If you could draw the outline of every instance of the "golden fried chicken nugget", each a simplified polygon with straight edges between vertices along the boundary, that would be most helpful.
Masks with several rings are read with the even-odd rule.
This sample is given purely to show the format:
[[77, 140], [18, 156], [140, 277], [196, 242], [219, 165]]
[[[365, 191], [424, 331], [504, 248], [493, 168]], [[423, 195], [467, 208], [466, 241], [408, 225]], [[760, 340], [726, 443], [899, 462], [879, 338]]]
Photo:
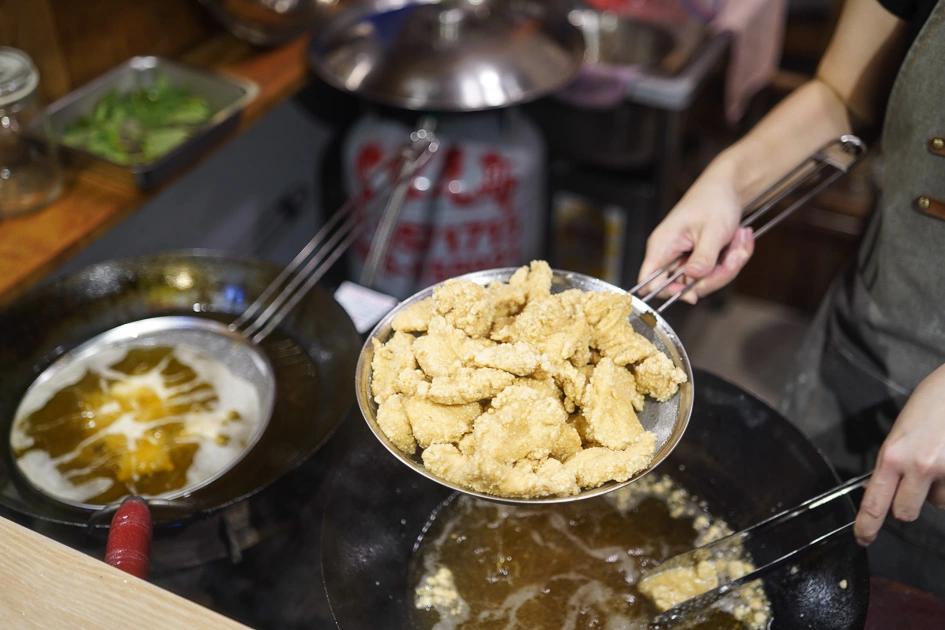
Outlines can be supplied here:
[[384, 345], [376, 339], [372, 339], [372, 344], [374, 348], [374, 355], [372, 359], [372, 381], [371, 386], [375, 401], [379, 404], [391, 396], [401, 392], [398, 383], [401, 372], [405, 370], [411, 370], [417, 368], [417, 361], [413, 351], [414, 337], [409, 334], [396, 332]]
[[483, 412], [478, 402], [458, 405], [443, 405], [421, 397], [410, 397], [405, 400], [403, 405], [405, 413], [417, 442], [424, 449], [435, 443], [450, 443], [457, 442], [472, 429], [474, 422]]
[[396, 383], [396, 388], [398, 392], [408, 396], [426, 396], [428, 393], [430, 382], [422, 370], [418, 369], [404, 369], [399, 373]]
[[636, 388], [633, 375], [626, 368], [617, 366], [608, 358], [604, 358], [595, 368], [585, 392], [583, 414], [587, 422], [584, 438], [590, 442], [612, 449], [620, 450], [626, 448], [645, 431], [635, 414], [634, 401], [641, 397]]
[[393, 318], [391, 325], [393, 330], [407, 333], [418, 332], [424, 332], [427, 330], [429, 321], [435, 312], [433, 298], [426, 298], [407, 307]]
[[454, 350], [454, 345], [445, 335], [427, 334], [416, 339], [413, 348], [416, 360], [423, 372], [429, 377], [446, 376], [455, 372], [463, 366], [463, 361]]
[[657, 353], [648, 357], [634, 367], [637, 387], [640, 391], [651, 396], [658, 401], [663, 402], [672, 397], [678, 390], [680, 384], [686, 382], [687, 378], [685, 372], [675, 366], [665, 354]]
[[655, 449], [655, 434], [645, 431], [638, 439], [626, 449], [616, 450], [600, 447], [586, 448], [573, 456], [564, 463], [565, 468], [574, 474], [577, 482], [583, 488], [591, 488], [599, 486], [610, 481], [623, 482], [638, 472], [647, 468], [652, 460]]
[[500, 463], [511, 464], [525, 458], [539, 460], [549, 457], [554, 447], [562, 441], [562, 432], [570, 428], [566, 423], [568, 415], [558, 400], [543, 396], [533, 389], [519, 385], [513, 385], [506, 388], [493, 399], [492, 408], [477, 419], [473, 431], [478, 457], [493, 459]]
[[494, 460], [484, 460], [478, 455], [473, 459], [477, 466], [475, 487], [478, 491], [500, 496], [519, 498], [532, 498], [553, 495], [565, 496], [575, 494], [580, 491], [572, 472], [556, 459], [546, 459], [540, 462], [526, 459], [520, 460], [514, 464], [503, 464]]
[[[501, 282], [494, 282], [487, 285], [487, 290], [491, 297], [495, 306], [495, 310], [494, 321], [511, 317], [519, 313], [526, 302], [526, 294], [523, 287]], [[526, 271], [523, 276], [527, 276], [527, 267], [520, 268]]]
[[629, 321], [629, 317], [632, 312], [632, 300], [630, 295], [598, 292], [600, 293], [589, 293], [585, 305], [585, 315], [591, 326], [592, 345], [604, 356], [611, 358], [617, 366], [631, 365], [659, 351], [648, 339], [635, 331]]
[[507, 372], [491, 368], [473, 368], [463, 367], [451, 374], [443, 376], [434, 376], [427, 395], [431, 401], [446, 405], [459, 405], [484, 400], [491, 399], [514, 382], [515, 376]]
[[416, 452], [417, 445], [412, 428], [407, 417], [404, 407], [405, 396], [397, 394], [386, 399], [379, 407], [377, 413], [377, 421], [378, 425], [384, 433], [399, 450], [411, 455]]
[[550, 375], [546, 375], [540, 376], [536, 374], [529, 377], [517, 378], [514, 382], [515, 385], [520, 385], [529, 387], [533, 389], [543, 396], [553, 398], [560, 401], [563, 397], [563, 393]]
[[557, 440], [552, 446], [551, 453], [551, 457], [563, 462], [582, 450], [583, 446], [582, 438], [574, 426], [567, 422], [561, 431]]
[[491, 329], [496, 310], [495, 304], [490, 293], [485, 287], [468, 280], [454, 279], [446, 282], [434, 290], [433, 297], [436, 312], [444, 316], [447, 322], [456, 328], [461, 330], [471, 337], [482, 337], [488, 334]]
[[553, 273], [547, 262], [542, 260], [535, 260], [530, 263], [529, 267], [529, 271], [522, 285], [525, 290], [527, 298], [529, 302], [549, 295], [552, 283]]
[[534, 373], [540, 364], [541, 356], [534, 348], [523, 342], [512, 344], [499, 344], [480, 351], [474, 358], [474, 365], [481, 367], [488, 367], [502, 370], [518, 376], [527, 376]]
[[[571, 401], [573, 405], [582, 406], [584, 401], [587, 379], [584, 373], [567, 361], [559, 361], [557, 362], [545, 361], [540, 368], [551, 375], [558, 386], [564, 394], [567, 400]], [[574, 409], [569, 409], [570, 413]]]
[[424, 450], [421, 457], [425, 467], [432, 473], [454, 484], [476, 490], [480, 487], [478, 470], [472, 459], [463, 455], [454, 444], [446, 443], [437, 443]]

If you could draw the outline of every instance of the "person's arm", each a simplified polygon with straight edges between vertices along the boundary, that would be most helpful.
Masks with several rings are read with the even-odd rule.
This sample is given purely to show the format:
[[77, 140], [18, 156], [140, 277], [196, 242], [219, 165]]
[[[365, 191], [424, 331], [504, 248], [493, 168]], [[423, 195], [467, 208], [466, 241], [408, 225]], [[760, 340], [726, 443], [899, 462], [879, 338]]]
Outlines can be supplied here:
[[[750, 230], [736, 231], [745, 205], [827, 142], [855, 128], [879, 124], [891, 82], [904, 52], [906, 25], [874, 0], [847, 0], [835, 32], [814, 79], [797, 90], [776, 107], [746, 136], [717, 157], [650, 236], [640, 274], [641, 279], [685, 252], [692, 251], [682, 280], [703, 278], [698, 287], [687, 295], [689, 301], [718, 289], [734, 279], [754, 250]], [[664, 291], [664, 296], [674, 293], [684, 285], [676, 282]], [[722, 247], [732, 243], [723, 261], [717, 260]]]

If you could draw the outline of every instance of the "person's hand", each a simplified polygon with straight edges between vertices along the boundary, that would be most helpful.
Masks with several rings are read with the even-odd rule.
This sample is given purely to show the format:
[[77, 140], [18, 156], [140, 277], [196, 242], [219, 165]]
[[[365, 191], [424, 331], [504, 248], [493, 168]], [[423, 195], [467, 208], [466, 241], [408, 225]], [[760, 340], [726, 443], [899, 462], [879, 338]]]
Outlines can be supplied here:
[[[722, 163], [713, 163], [687, 192], [681, 200], [649, 236], [645, 256], [639, 277], [641, 281], [662, 266], [687, 252], [692, 252], [685, 265], [684, 275], [663, 290], [659, 297], [667, 298], [680, 290], [693, 279], [701, 279], [698, 285], [680, 299], [694, 304], [697, 299], [723, 287], [734, 279], [747, 262], [755, 249], [751, 228], [737, 228], [741, 218], [742, 206], [735, 188], [733, 173]], [[650, 283], [648, 287], [657, 287], [665, 278], [665, 274]], [[719, 255], [725, 246], [729, 246], [720, 260]]]
[[939, 368], [920, 383], [897, 418], [879, 453], [874, 473], [869, 482], [856, 519], [854, 532], [858, 542], [865, 546], [874, 541], [890, 509], [894, 517], [902, 521], [915, 521], [925, 500], [940, 509], [945, 509], [945, 366]]

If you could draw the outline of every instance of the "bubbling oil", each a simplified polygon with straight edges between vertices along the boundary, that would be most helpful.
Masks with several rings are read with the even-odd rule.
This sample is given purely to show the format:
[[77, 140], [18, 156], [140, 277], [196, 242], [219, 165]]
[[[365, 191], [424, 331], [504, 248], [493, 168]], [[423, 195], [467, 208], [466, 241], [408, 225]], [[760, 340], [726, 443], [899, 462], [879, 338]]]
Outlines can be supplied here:
[[[436, 513], [413, 554], [410, 583], [414, 589], [414, 626], [425, 629], [519, 630], [553, 628], [643, 629], [659, 612], [652, 602], [640, 593], [636, 586], [640, 576], [666, 559], [704, 542], [706, 533], [716, 538], [731, 532], [723, 522], [711, 518], [704, 507], [668, 479], [650, 476], [621, 491], [602, 498], [548, 506], [507, 506], [460, 495]], [[755, 602], [732, 601], [727, 608], [712, 608], [688, 627], [703, 630], [749, 630], [768, 627], [771, 608], [759, 585], [750, 596]]]
[[231, 465], [246, 450], [262, 421], [256, 388], [215, 359], [191, 347], [181, 345], [107, 349], [78, 361], [55, 377], [31, 389], [20, 406], [11, 430], [11, 444], [18, 467], [32, 484], [56, 498], [75, 503], [104, 505], [131, 495], [161, 497], [204, 482]]

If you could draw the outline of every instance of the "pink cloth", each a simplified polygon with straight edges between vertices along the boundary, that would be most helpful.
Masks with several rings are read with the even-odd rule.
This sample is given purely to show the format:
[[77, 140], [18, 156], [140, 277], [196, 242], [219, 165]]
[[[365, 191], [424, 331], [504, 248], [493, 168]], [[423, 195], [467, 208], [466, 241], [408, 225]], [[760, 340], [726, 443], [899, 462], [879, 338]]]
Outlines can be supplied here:
[[[607, 11], [651, 21], [709, 20], [709, 28], [714, 32], [729, 32], [732, 37], [732, 48], [725, 86], [725, 114], [730, 124], [735, 124], [741, 119], [751, 98], [772, 79], [778, 68], [781, 54], [788, 0], [586, 0], [589, 6], [601, 11]], [[622, 74], [603, 68], [597, 71], [583, 72], [580, 80], [561, 93], [564, 99], [579, 104], [595, 106], [615, 105], [617, 101], [607, 101], [621, 88], [625, 91], [635, 73]], [[590, 81], [602, 74], [607, 80], [607, 87], [584, 97], [576, 88], [586, 89]]]
[[782, 49], [787, 10], [787, 0], [728, 0], [720, 13], [709, 25], [717, 32], [729, 32], [732, 36], [732, 47], [725, 88], [725, 106], [726, 116], [730, 124], [738, 122], [744, 114], [750, 100], [759, 90], [767, 85], [778, 70]]

